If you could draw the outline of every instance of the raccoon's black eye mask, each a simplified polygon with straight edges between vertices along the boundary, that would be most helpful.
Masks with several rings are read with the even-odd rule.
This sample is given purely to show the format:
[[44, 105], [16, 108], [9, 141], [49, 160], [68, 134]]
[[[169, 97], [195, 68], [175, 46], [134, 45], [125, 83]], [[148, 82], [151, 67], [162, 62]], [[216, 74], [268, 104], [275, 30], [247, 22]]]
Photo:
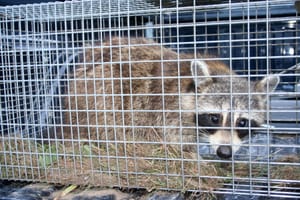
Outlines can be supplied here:
[[[213, 134], [221, 127], [222, 127], [223, 116], [221, 114], [217, 113], [203, 113], [205, 114], [201, 114], [195, 115], [195, 124], [197, 124], [199, 128], [200, 127], [212, 127], [210, 128], [205, 128], [205, 129], [208, 133]], [[250, 129], [254, 127], [258, 127], [258, 124], [253, 120], [249, 120], [245, 118], [238, 118], [236, 122], [234, 127], [237, 132], [239, 137], [242, 138], [248, 135], [249, 133], [249, 126], [250, 128]]]

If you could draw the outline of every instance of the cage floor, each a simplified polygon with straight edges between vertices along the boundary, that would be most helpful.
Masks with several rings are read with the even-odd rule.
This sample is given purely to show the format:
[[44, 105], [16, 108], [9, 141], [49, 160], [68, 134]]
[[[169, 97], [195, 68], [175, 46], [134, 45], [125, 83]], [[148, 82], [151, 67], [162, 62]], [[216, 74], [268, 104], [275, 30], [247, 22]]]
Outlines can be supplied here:
[[[71, 184], [85, 186], [90, 185], [104, 187], [132, 188], [143, 189], [147, 191], [162, 190], [167, 190], [183, 192], [190, 191], [188, 192], [206, 191], [206, 194], [213, 194], [219, 191], [233, 192], [233, 189], [246, 192], [251, 189], [259, 194], [268, 195], [268, 191], [275, 194], [279, 193], [292, 192], [299, 194], [300, 167], [297, 163], [299, 163], [300, 159], [299, 155], [287, 156], [283, 157], [276, 161], [274, 165], [263, 162], [236, 162], [232, 163], [224, 162], [216, 162], [201, 161], [194, 159], [194, 155], [184, 155], [172, 148], [162, 144], [117, 144], [113, 143], [104, 146], [98, 143], [72, 142], [63, 141], [65, 143], [57, 142], [41, 143], [31, 140], [18, 139], [17, 138], [4, 140], [0, 150], [5, 153], [0, 155], [0, 162], [5, 163], [5, 167], [1, 168], [2, 179], [17, 180], [30, 180], [67, 185]], [[264, 184], [266, 179], [270, 180], [269, 185]], [[284, 165], [279, 163], [291, 163]], [[291, 180], [288, 182], [283, 180]]]

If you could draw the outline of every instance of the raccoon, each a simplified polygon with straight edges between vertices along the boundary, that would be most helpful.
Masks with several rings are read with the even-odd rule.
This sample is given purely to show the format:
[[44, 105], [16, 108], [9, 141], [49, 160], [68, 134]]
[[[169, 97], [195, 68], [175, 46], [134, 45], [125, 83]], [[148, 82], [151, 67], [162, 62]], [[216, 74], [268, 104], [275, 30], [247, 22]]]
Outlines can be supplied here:
[[194, 55], [176, 53], [172, 50], [150, 40], [142, 38], [122, 38], [116, 37], [97, 45], [86, 47], [83, 53], [83, 61], [68, 79], [67, 89], [68, 93], [65, 98], [64, 137], [102, 141], [125, 141], [132, 137], [136, 142], [143, 141], [153, 141], [157, 135], [162, 141], [185, 151], [197, 153], [199, 142], [209, 142], [219, 157], [225, 159], [230, 158], [239, 148], [242, 143], [242, 139], [249, 134], [249, 128], [258, 127], [264, 122], [267, 96], [267, 92], [273, 91], [278, 82], [278, 77], [274, 75], [268, 76], [257, 82], [250, 82], [246, 79], [240, 78], [222, 62], [204, 59], [195, 59]]

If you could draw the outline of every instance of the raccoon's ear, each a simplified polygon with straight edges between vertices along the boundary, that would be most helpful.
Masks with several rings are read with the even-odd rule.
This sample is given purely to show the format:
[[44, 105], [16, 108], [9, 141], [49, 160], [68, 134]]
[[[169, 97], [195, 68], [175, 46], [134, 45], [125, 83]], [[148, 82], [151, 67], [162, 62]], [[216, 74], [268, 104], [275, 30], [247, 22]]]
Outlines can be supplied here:
[[211, 81], [212, 81], [212, 77], [211, 79], [210, 74], [208, 66], [206, 62], [201, 60], [195, 60], [191, 62], [191, 71], [194, 81], [195, 85], [198, 87], [206, 84]]
[[258, 92], [265, 92], [263, 93], [271, 92], [275, 90], [277, 86], [280, 81], [280, 79], [278, 75], [269, 75], [265, 77], [261, 80], [257, 82], [256, 81], [255, 87], [255, 91]]

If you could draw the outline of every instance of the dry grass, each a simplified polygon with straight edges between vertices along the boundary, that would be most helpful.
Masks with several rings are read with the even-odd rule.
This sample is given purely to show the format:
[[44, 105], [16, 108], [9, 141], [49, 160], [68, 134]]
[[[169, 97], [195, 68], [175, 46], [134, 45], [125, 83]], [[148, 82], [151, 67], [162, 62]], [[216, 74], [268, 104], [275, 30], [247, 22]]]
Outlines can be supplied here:
[[218, 175], [218, 170], [211, 164], [197, 161], [192, 154], [186, 153], [184, 155], [177, 151], [172, 146], [168, 146], [161, 144], [143, 144], [130, 142], [124, 143], [105, 143], [91, 142], [87, 143], [83, 142], [52, 142], [48, 144], [43, 144], [32, 141], [16, 139], [2, 139], [0, 147], [0, 162], [7, 166], [1, 168], [2, 178], [15, 179], [29, 179], [37, 181], [50, 182], [65, 184], [90, 185], [113, 187], [145, 188], [149, 191], [160, 188], [168, 188], [182, 191], [203, 189], [210, 190], [222, 186], [221, 180], [214, 178], [200, 178], [200, 176], [213, 177]]
[[[90, 185], [108, 187], [141, 188], [145, 188], [149, 191], [157, 189], [167, 189], [178, 190], [183, 192], [187, 191], [200, 189], [210, 191], [222, 187], [224, 183], [230, 183], [232, 175], [236, 178], [249, 178], [251, 173], [251, 177], [262, 177], [266, 178], [269, 170], [271, 179], [282, 180], [300, 180], [300, 165], [285, 164], [286, 163], [300, 163], [300, 156], [289, 156], [277, 161], [277, 164], [271, 164], [267, 169], [267, 164], [262, 162], [257, 164], [253, 163], [235, 163], [233, 166], [229, 163], [224, 164], [218, 163], [208, 163], [195, 159], [195, 155], [188, 153], [183, 154], [171, 146], [167, 146], [163, 144], [145, 144], [130, 142], [124, 143], [117, 143], [52, 141], [47, 144], [25, 139], [15, 138], [1, 138], [0, 149], [1, 175], [2, 179], [29, 180], [54, 183], [84, 185]], [[231, 173], [234, 166], [234, 174]]]

